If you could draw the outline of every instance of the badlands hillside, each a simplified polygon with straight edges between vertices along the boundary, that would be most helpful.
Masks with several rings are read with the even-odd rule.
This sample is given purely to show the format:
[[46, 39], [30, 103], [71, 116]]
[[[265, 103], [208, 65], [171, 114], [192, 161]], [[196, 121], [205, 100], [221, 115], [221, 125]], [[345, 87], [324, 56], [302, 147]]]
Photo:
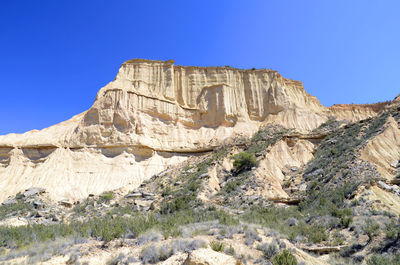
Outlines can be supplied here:
[[92, 107], [87, 111], [77, 115], [69, 120], [40, 131], [31, 131], [24, 134], [11, 134], [0, 137], [0, 202], [8, 197], [31, 187], [39, 186], [47, 190], [53, 200], [86, 198], [89, 194], [99, 194], [105, 191], [125, 187], [133, 189], [145, 180], [167, 168], [186, 160], [190, 156], [211, 151], [227, 140], [240, 136], [249, 137], [265, 124], [276, 124], [303, 132], [311, 131], [333, 116], [339, 120], [356, 121], [375, 116], [384, 104], [368, 106], [335, 106], [327, 109], [321, 105], [316, 98], [307, 94], [300, 82], [286, 79], [275, 71], [263, 69], [259, 70], [242, 70], [224, 67], [191, 67], [175, 66], [173, 61], [154, 61], [135, 59], [122, 64], [114, 81], [100, 90]]
[[176, 66], [173, 61], [156, 61], [133, 59], [122, 64], [114, 81], [101, 88], [92, 107], [67, 121], [39, 131], [0, 136], [0, 263], [9, 264], [311, 264], [400, 264], [400, 167], [400, 98], [378, 104], [322, 106], [316, 98], [306, 93], [300, 81], [288, 80], [275, 71], [266, 69], [243, 70], [229, 67], [198, 67]]

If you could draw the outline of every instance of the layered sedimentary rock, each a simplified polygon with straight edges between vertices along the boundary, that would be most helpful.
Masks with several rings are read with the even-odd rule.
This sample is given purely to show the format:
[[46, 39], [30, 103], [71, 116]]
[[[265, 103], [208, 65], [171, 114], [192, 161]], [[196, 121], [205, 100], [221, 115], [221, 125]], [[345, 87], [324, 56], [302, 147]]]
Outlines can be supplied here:
[[382, 133], [375, 137], [370, 141], [366, 145], [361, 151], [361, 158], [372, 163], [374, 165], [375, 165], [382, 178], [389, 182], [394, 180], [399, 174], [397, 170], [398, 165], [400, 160], [400, 131], [399, 124], [393, 117], [389, 117], [385, 127]]
[[336, 107], [324, 108], [316, 98], [306, 93], [301, 82], [286, 79], [275, 71], [266, 69], [254, 70], [243, 70], [227, 67], [193, 67], [175, 66], [173, 61], [153, 61], [137, 59], [128, 61], [122, 64], [115, 80], [100, 90], [92, 107], [87, 111], [69, 120], [40, 131], [31, 131], [24, 134], [11, 134], [0, 137], [0, 191], [0, 202], [9, 196], [32, 186], [44, 187], [54, 199], [70, 198], [75, 199], [83, 198], [92, 192], [96, 194], [124, 186], [133, 188], [146, 179], [172, 165], [185, 160], [187, 156], [211, 150], [225, 140], [235, 136], [249, 136], [265, 123], [275, 123], [302, 131], [312, 130], [332, 116], [353, 121], [373, 116], [380, 109], [370, 106]]

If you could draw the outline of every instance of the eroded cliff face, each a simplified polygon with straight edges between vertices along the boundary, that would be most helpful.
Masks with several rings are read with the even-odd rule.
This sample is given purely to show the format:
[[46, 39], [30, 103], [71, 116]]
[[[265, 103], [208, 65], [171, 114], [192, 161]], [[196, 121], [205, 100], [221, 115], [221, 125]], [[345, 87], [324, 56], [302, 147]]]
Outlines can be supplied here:
[[303, 130], [308, 130], [317, 126], [326, 119], [323, 108], [315, 98], [306, 94], [300, 82], [285, 79], [273, 70], [262, 70], [248, 71], [229, 68], [207, 68], [174, 66], [171, 62], [160, 62], [133, 60], [123, 64], [115, 80], [99, 91], [94, 105], [84, 116], [83, 120], [71, 140], [77, 144], [98, 145], [105, 141], [109, 144], [120, 142], [147, 146], [154, 149], [168, 151], [196, 151], [208, 149], [222, 140], [237, 134], [251, 135], [258, 128], [260, 123], [276, 122]]
[[366, 145], [360, 152], [361, 158], [375, 165], [382, 178], [389, 182], [395, 180], [398, 174], [397, 169], [400, 159], [400, 132], [399, 123], [391, 116], [390, 116], [382, 133], [372, 139]]
[[134, 188], [144, 180], [172, 165], [182, 162], [188, 156], [211, 150], [227, 139], [237, 136], [250, 136], [263, 124], [274, 123], [302, 131], [312, 130], [332, 116], [353, 121], [363, 119], [375, 115], [378, 109], [371, 107], [354, 107], [350, 108], [336, 107], [326, 108], [321, 105], [316, 98], [306, 93], [301, 82], [285, 79], [275, 71], [265, 69], [255, 70], [243, 70], [226, 67], [193, 67], [175, 66], [173, 61], [153, 61], [136, 59], [125, 62], [121, 67], [114, 81], [100, 90], [92, 107], [87, 111], [67, 121], [40, 131], [31, 131], [24, 134], [11, 134], [0, 137], [0, 191], [0, 202], [9, 196], [32, 186], [44, 187], [54, 199], [72, 198], [77, 199], [85, 197], [91, 193], [95, 194], [125, 186]]

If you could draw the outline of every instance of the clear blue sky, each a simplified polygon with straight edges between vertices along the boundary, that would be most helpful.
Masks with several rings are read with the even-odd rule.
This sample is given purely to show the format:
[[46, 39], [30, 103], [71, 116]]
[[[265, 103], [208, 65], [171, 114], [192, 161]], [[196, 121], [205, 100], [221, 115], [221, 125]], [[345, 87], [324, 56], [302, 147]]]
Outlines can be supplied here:
[[285, 77], [303, 81], [307, 92], [318, 97], [322, 104], [327, 106], [338, 103], [368, 103], [393, 99], [400, 91], [400, 1], [330, 0], [301, 1], [237, 0], [212, 0], [150, 1], [128, 0], [104, 1], [44, 0], [38, 1], [0, 0], [0, 86], [1, 92], [0, 117], [0, 134], [40, 129], [65, 120], [89, 108], [100, 88], [113, 80], [121, 63], [131, 58], [174, 59], [176, 64], [205, 66], [226, 65], [242, 68], [271, 68], [277, 70]]

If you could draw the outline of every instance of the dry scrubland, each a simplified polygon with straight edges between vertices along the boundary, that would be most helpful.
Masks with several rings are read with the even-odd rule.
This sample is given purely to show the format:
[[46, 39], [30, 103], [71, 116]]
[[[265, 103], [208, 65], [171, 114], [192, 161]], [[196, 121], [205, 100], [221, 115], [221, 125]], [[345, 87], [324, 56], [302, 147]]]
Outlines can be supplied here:
[[70, 120], [44, 130], [0, 137], [0, 186], [3, 192], [0, 210], [0, 263], [11, 264], [270, 264], [278, 265], [307, 264], [400, 264], [400, 187], [400, 128], [400, 110], [399, 99], [379, 104], [324, 107], [316, 99], [305, 92], [300, 82], [285, 79], [273, 70], [242, 70], [226, 67], [207, 68], [174, 66], [172, 62], [133, 60], [123, 64], [115, 80], [100, 90], [92, 108]]

